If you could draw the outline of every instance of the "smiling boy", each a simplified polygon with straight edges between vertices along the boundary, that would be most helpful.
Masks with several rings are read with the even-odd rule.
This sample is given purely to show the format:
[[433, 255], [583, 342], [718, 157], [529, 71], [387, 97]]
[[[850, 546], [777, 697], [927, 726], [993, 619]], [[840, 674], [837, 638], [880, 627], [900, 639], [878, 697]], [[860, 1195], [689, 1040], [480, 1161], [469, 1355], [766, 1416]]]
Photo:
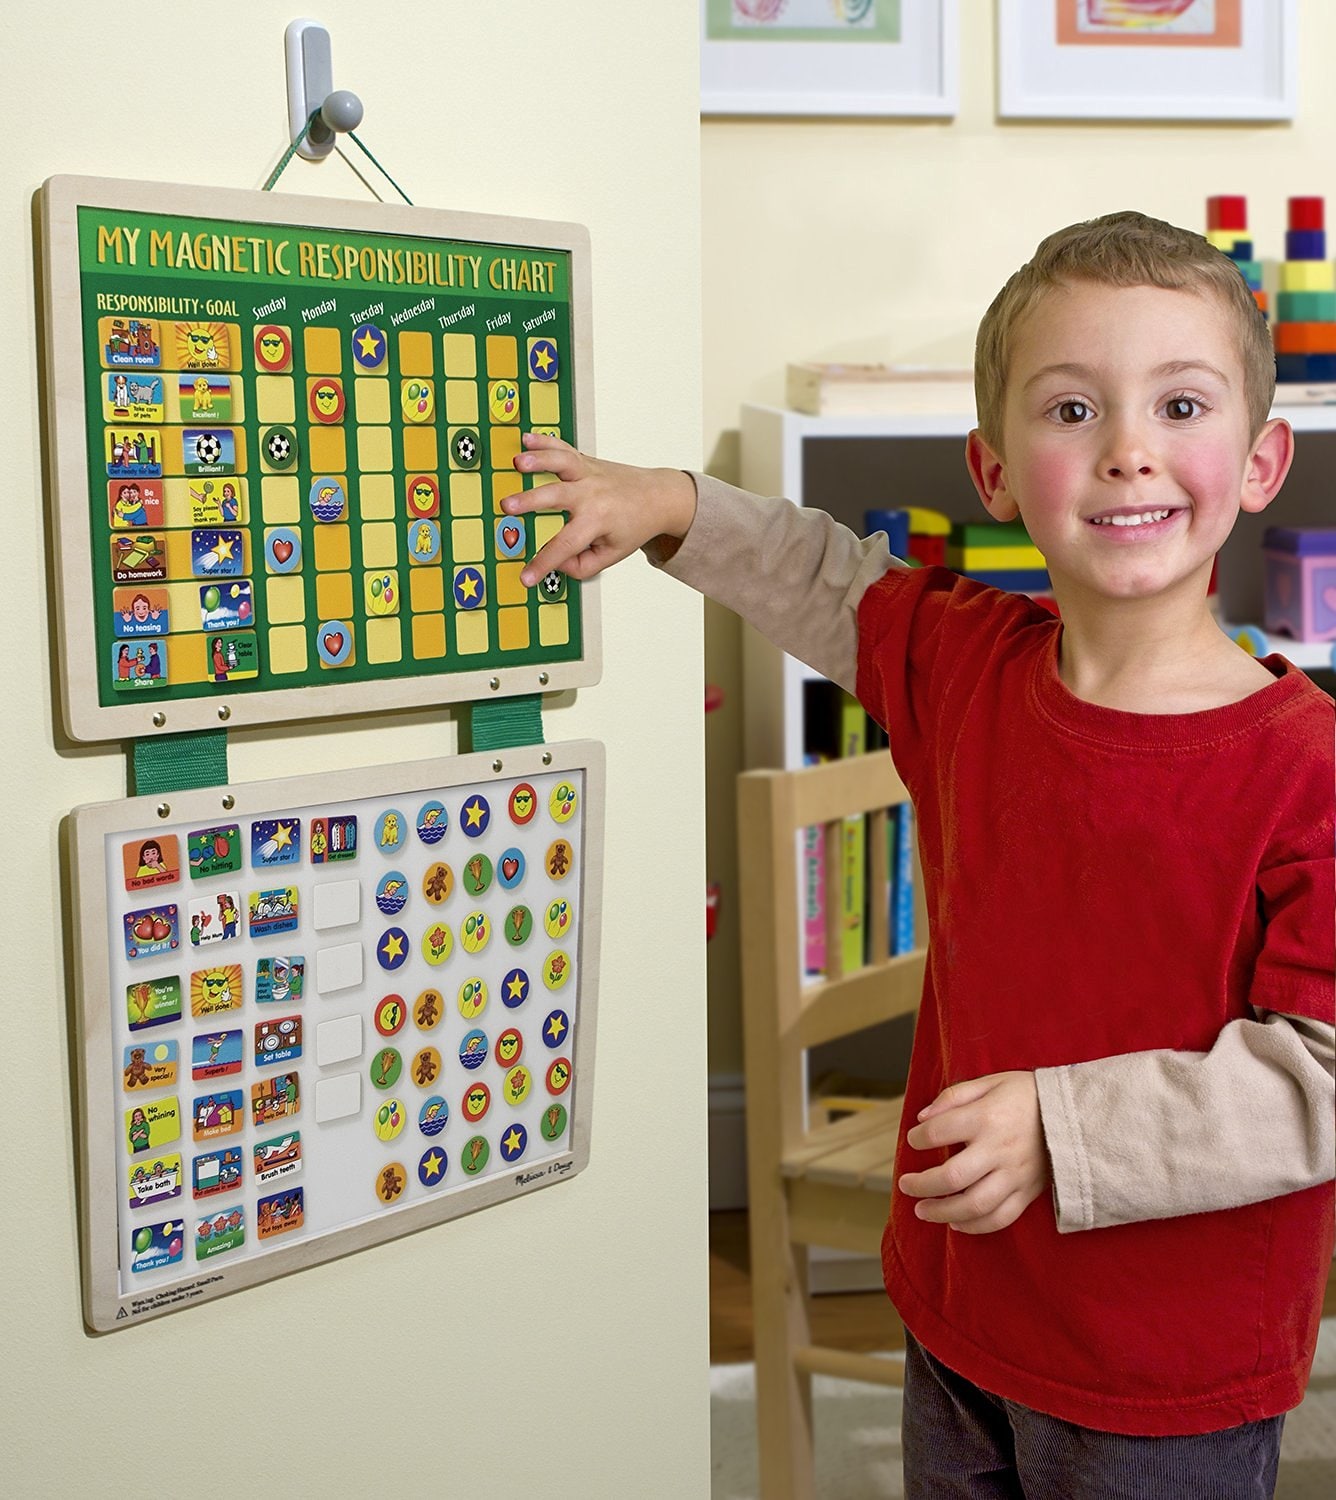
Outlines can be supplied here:
[[1267, 418], [1275, 382], [1269, 331], [1236, 269], [1197, 235], [1127, 212], [1060, 231], [1005, 286], [981, 324], [975, 360], [979, 419], [965, 457], [984, 505], [999, 522], [1020, 517], [1047, 562], [1061, 621], [1028, 601], [937, 568], [907, 569], [821, 513], [747, 495], [705, 477], [607, 464], [530, 434], [518, 468], [554, 472], [563, 486], [507, 498], [508, 512], [561, 506], [571, 519], [523, 571], [528, 584], [553, 567], [584, 579], [638, 547], [858, 696], [881, 725], [916, 807], [931, 936], [883, 1255], [886, 1286], [908, 1330], [903, 1442], [909, 1496], [1267, 1496], [1273, 1491], [1283, 1413], [1302, 1399], [1333, 1243], [1333, 718], [1331, 701], [1280, 656], [1251, 660], [1217, 628], [1206, 602], [1212, 562], [1241, 510], [1262, 511], [1281, 487], [1293, 453], [1288, 424]]

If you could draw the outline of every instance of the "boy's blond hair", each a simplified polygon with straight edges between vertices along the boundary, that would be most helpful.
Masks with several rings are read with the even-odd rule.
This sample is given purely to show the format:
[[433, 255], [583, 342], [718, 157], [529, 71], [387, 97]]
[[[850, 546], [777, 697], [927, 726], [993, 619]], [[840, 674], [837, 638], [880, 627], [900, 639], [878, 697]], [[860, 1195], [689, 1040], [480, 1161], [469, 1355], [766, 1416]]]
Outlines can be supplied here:
[[985, 440], [1000, 454], [1004, 403], [1012, 343], [1017, 326], [1051, 287], [1082, 281], [1117, 287], [1150, 286], [1216, 295], [1234, 323], [1244, 374], [1244, 391], [1253, 439], [1267, 420], [1275, 390], [1275, 358], [1270, 328], [1236, 265], [1200, 235], [1133, 211], [1122, 211], [1064, 228], [1042, 240], [1031, 260], [1009, 278], [982, 319], [976, 342], [974, 377], [979, 428]]

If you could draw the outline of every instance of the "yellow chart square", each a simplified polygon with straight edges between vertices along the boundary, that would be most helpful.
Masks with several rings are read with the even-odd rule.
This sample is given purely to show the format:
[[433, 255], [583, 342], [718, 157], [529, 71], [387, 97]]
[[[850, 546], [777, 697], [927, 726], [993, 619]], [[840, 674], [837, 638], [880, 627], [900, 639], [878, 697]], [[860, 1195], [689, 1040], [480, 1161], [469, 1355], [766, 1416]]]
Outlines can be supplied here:
[[556, 382], [529, 382], [529, 421], [531, 425], [556, 425], [560, 420], [560, 403], [559, 388]]
[[563, 515], [558, 514], [544, 513], [533, 515], [532, 522], [535, 541], [535, 549], [540, 548], [559, 532], [565, 523]]
[[389, 472], [393, 467], [393, 447], [390, 428], [386, 426], [365, 426], [357, 428], [358, 466], [362, 472]]
[[517, 378], [518, 371], [517, 341], [513, 336], [489, 335], [486, 340], [487, 374], [489, 378]]
[[404, 331], [399, 334], [399, 363], [401, 376], [429, 376], [433, 375], [434, 357], [432, 334], [425, 332]]
[[363, 566], [369, 569], [377, 569], [395, 567], [398, 561], [398, 525], [392, 521], [376, 521], [364, 524], [361, 535]]
[[456, 612], [455, 619], [457, 650], [461, 655], [478, 654], [488, 650], [489, 639], [488, 620], [486, 614], [482, 609], [470, 612]]
[[403, 432], [404, 467], [416, 472], [433, 471], [437, 465], [437, 444], [435, 428], [427, 427], [406, 427]]
[[498, 515], [502, 514], [501, 501], [505, 496], [520, 492], [523, 487], [523, 480], [521, 475], [513, 469], [492, 475], [493, 512]]
[[445, 388], [445, 413], [447, 422], [454, 424], [472, 424], [479, 421], [478, 393], [476, 383], [471, 380], [447, 380]]
[[317, 610], [322, 621], [335, 620], [351, 620], [354, 604], [353, 586], [351, 575], [346, 573], [321, 574], [316, 581]]
[[274, 628], [268, 631], [269, 667], [274, 674], [289, 674], [306, 672], [308, 663], [306, 633], [301, 625]]
[[338, 374], [342, 367], [342, 350], [339, 330], [332, 328], [308, 327], [304, 331], [305, 364], [308, 375], [323, 374]]
[[444, 616], [440, 614], [419, 614], [412, 617], [412, 651], [415, 659], [443, 658], [446, 654], [446, 641]]
[[506, 651], [526, 649], [530, 643], [529, 619], [527, 609], [512, 608], [498, 610], [498, 638], [500, 649]]
[[556, 483], [557, 479], [555, 475], [550, 473], [539, 473], [531, 476], [531, 488], [535, 489]]
[[498, 562], [495, 571], [495, 581], [496, 601], [499, 606], [512, 606], [527, 603], [529, 592], [520, 581], [520, 574], [524, 564], [520, 562]]
[[366, 474], [359, 477], [358, 488], [360, 515], [365, 520], [393, 520], [395, 515], [396, 493], [394, 476], [386, 474]]
[[301, 518], [301, 496], [299, 482], [295, 476], [263, 476], [261, 480], [261, 506], [263, 522], [268, 525], [290, 525], [299, 523]]
[[489, 428], [491, 460], [491, 467], [496, 471], [504, 471], [512, 468], [513, 460], [521, 452], [521, 437], [519, 428], [512, 426], [493, 426]]
[[484, 532], [481, 520], [467, 520], [455, 520], [452, 524], [452, 552], [455, 562], [479, 562], [484, 560]]
[[402, 657], [402, 642], [400, 622], [397, 618], [369, 618], [366, 623], [366, 660], [371, 663], [398, 662]]
[[169, 680], [175, 682], [204, 681], [211, 675], [206, 660], [205, 645], [206, 637], [198, 634], [180, 636], [172, 635], [167, 638], [167, 666]]
[[347, 469], [345, 433], [343, 427], [310, 427], [307, 434], [311, 469], [314, 474], [341, 474]]
[[444, 333], [443, 340], [444, 370], [447, 377], [474, 379], [477, 373], [476, 342], [472, 334]]
[[[455, 516], [481, 515], [483, 507], [482, 502], [482, 476], [476, 472], [452, 473], [449, 477], [449, 498], [451, 514]], [[516, 475], [517, 482], [520, 476]]]
[[539, 641], [542, 646], [554, 646], [568, 644], [569, 638], [568, 606], [564, 604], [540, 605], [538, 609]]
[[440, 568], [427, 566], [412, 569], [409, 574], [410, 607], [413, 613], [439, 612], [444, 609], [444, 596], [443, 573]]
[[351, 566], [350, 529], [347, 524], [320, 524], [314, 528], [314, 555], [316, 569], [321, 572], [346, 570]]
[[295, 389], [293, 379], [289, 376], [257, 376], [255, 381], [256, 391], [256, 418], [261, 423], [293, 422], [295, 418]]
[[266, 608], [268, 621], [274, 625], [298, 623], [305, 619], [305, 596], [303, 582], [299, 575], [270, 576], [266, 581]]
[[354, 399], [356, 419], [359, 423], [388, 423], [390, 419], [390, 382], [383, 378], [357, 378], [354, 382]]

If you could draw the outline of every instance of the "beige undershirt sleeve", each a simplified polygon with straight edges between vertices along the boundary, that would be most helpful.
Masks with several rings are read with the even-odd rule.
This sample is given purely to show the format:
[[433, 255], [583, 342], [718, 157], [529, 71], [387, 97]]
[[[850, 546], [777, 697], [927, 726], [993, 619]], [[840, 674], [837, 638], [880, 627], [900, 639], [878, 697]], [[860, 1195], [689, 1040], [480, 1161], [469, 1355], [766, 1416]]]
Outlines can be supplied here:
[[1333, 1179], [1336, 1150], [1336, 1027], [1305, 1018], [1263, 1011], [1257, 1020], [1236, 1020], [1223, 1028], [1209, 1052], [1148, 1051], [1036, 1071], [1043, 1127], [1052, 1166], [1057, 1226], [1060, 1233], [1224, 1209], [1290, 1193]]
[[[1238, 1206], [1316, 1185], [1333, 1177], [1336, 1027], [1305, 1018], [1269, 1012], [1225, 1026], [1207, 1054], [1159, 1049], [1036, 1071], [1043, 1130], [1051, 1161], [1058, 1229], [1067, 1232]], [[704, 475], [691, 475], [697, 486], [696, 518], [680, 545], [663, 537], [643, 549], [652, 564], [738, 613], [776, 645], [852, 692], [857, 678], [857, 607], [867, 587], [892, 566], [884, 535], [862, 540], [823, 511], [756, 496]]]

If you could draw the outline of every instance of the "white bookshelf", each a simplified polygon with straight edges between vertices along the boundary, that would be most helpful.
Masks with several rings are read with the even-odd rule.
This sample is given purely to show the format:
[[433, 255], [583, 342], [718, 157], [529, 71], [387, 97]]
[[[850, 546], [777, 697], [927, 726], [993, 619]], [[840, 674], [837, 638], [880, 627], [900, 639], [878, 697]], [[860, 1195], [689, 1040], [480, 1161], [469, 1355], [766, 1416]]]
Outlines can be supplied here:
[[[976, 419], [972, 405], [930, 410], [931, 390], [927, 386], [905, 403], [919, 409], [885, 415], [817, 416], [769, 406], [745, 405], [741, 413], [741, 486], [756, 493], [786, 497], [801, 505], [821, 506], [861, 533], [864, 510], [917, 504], [942, 511], [954, 520], [982, 520], [985, 516], [964, 466], [963, 444]], [[1296, 461], [1280, 497], [1260, 516], [1243, 515], [1220, 556], [1219, 592], [1222, 615], [1232, 622], [1261, 624], [1260, 538], [1268, 526], [1336, 525], [1336, 405], [1285, 405], [1282, 400], [1271, 414], [1287, 418], [1296, 433]], [[803, 764], [803, 683], [819, 675], [744, 628], [744, 753], [746, 766], [792, 769]], [[1277, 637], [1275, 647], [1307, 670], [1323, 670], [1332, 663], [1329, 647], [1304, 647]]]

